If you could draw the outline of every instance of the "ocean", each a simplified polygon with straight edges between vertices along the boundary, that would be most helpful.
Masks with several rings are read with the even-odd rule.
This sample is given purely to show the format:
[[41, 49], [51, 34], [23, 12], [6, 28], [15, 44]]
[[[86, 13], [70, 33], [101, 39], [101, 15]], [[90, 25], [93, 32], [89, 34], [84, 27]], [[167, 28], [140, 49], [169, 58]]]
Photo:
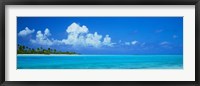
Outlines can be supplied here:
[[183, 69], [183, 55], [17, 55], [17, 69]]

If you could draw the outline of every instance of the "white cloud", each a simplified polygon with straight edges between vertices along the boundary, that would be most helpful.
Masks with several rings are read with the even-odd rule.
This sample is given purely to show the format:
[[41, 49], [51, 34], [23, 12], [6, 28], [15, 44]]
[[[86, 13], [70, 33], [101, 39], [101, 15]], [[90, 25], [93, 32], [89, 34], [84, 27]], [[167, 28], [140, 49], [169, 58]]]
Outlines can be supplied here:
[[109, 35], [106, 35], [103, 41], [103, 45], [112, 46], [114, 46], [112, 45], [116, 43], [111, 43], [111, 37], [110, 39]]
[[133, 41], [131, 42], [126, 42], [123, 44], [128, 45], [134, 45], [138, 43], [138, 41]]
[[46, 28], [44, 32], [44, 35], [41, 31], [37, 31], [36, 37], [35, 41], [34, 39], [29, 40], [33, 43], [34, 43], [42, 45], [49, 45], [47, 46], [53, 45], [53, 41], [48, 38], [48, 36], [52, 35], [51, 34], [48, 28]]
[[87, 27], [83, 25], [84, 26], [81, 26], [75, 23], [73, 23], [69, 26], [68, 27], [66, 30], [66, 31], [68, 34], [67, 39], [63, 39], [62, 42], [67, 45], [74, 45], [72, 46], [81, 45], [85, 45], [84, 39], [85, 41], [85, 36], [88, 32], [88, 28]]
[[159, 44], [161, 45], [166, 45], [170, 43], [166, 41], [165, 41], [164, 41]]
[[87, 34], [86, 39], [85, 41], [88, 46], [99, 47], [101, 46], [101, 41], [100, 41], [102, 37], [100, 34], [99, 36], [97, 32], [93, 33], [95, 34]]
[[75, 23], [72, 23], [66, 30], [67, 34], [68, 32], [68, 37], [67, 39], [63, 39], [62, 42], [63, 42], [67, 45], [78, 46], [87, 46], [100, 47], [101, 45], [101, 38], [103, 37], [96, 32], [93, 34], [87, 32], [89, 32], [87, 27], [83, 25], [84, 26], [81, 26]]
[[168, 49], [172, 49], [173, 48], [169, 42], [165, 41], [164, 41], [160, 43], [161, 47]]
[[46, 36], [50, 36], [51, 34], [48, 28], [46, 28], [44, 32], [45, 37]]
[[83, 33], [88, 33], [88, 29], [85, 25], [81, 26], [77, 24], [75, 22], [71, 24], [66, 30], [67, 33], [72, 33], [76, 34]]
[[68, 35], [67, 39], [63, 39], [62, 42], [67, 45], [78, 46], [89, 46], [99, 48], [97, 47], [106, 46], [111, 46], [114, 44], [111, 41], [111, 37], [110, 39], [109, 35], [106, 35], [106, 36], [103, 41], [101, 41], [102, 37], [102, 35], [99, 35], [96, 31], [94, 34], [90, 33], [89, 34], [89, 30], [85, 25], [81, 26], [80, 25], [76, 23], [72, 23], [66, 30], [66, 31], [68, 34]]
[[113, 46], [114, 43], [111, 42], [111, 37], [108, 36], [110, 35], [106, 35], [104, 39], [102, 41], [102, 37], [104, 37], [96, 32], [94, 34], [90, 33], [89, 32], [88, 28], [85, 25], [81, 26], [80, 25], [76, 23], [73, 23], [67, 27], [66, 31], [68, 34], [67, 38], [65, 39], [60, 40], [52, 39], [51, 40], [47, 37], [51, 36], [50, 30], [49, 29], [45, 29], [44, 34], [40, 31], [37, 32], [36, 38], [35, 40], [31, 40], [32, 43], [37, 43], [43, 45], [51, 45], [55, 44], [59, 45], [61, 44], [70, 45], [76, 47], [76, 46], [80, 47], [81, 46], [88, 47], [86, 46], [98, 48], [102, 46]]
[[19, 36], [26, 36], [32, 33], [34, 33], [35, 30], [33, 29], [34, 30], [30, 30], [27, 26], [26, 28], [18, 33]]
[[132, 41], [131, 44], [134, 45], [139, 42], [137, 41]]
[[130, 42], [125, 42], [125, 45], [130, 45]]

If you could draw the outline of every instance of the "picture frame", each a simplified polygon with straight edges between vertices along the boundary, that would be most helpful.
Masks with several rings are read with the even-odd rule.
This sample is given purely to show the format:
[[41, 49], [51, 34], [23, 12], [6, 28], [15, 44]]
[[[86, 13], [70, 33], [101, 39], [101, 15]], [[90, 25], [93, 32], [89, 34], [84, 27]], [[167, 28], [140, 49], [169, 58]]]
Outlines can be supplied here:
[[[200, 19], [200, 1], [198, 0], [94, 0], [45, 0], [36, 1], [32, 0], [2, 0], [0, 3], [1, 3], [1, 7], [0, 16], [1, 14], [0, 21], [1, 19], [0, 28], [0, 46], [0, 56], [1, 54], [0, 61], [0, 81], [2, 86], [82, 86], [80, 85], [89, 86], [113, 86], [111, 85], [118, 86], [200, 86], [199, 83], [199, 72], [200, 68], [199, 63], [200, 61], [199, 56], [200, 56], [198, 52], [200, 48], [199, 44], [199, 40], [200, 24], [199, 25]], [[5, 32], [5, 16], [6, 18], [5, 11], [5, 6], [7, 5], [195, 5], [195, 81], [5, 81], [5, 74], [6, 76], [5, 67], [5, 63], [6, 65], [5, 59], [6, 57], [5, 52], [6, 54], [5, 48], [6, 44], [5, 43], [6, 38], [5, 37], [6, 33]]]

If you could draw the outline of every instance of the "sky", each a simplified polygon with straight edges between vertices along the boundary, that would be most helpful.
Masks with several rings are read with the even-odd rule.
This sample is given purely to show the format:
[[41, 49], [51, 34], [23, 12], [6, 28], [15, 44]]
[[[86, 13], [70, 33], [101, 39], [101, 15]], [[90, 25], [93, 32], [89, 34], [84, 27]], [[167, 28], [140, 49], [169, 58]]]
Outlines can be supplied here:
[[121, 55], [161, 55], [183, 55], [183, 17], [17, 17], [17, 43], [23, 45], [27, 46], [31, 48], [35, 48], [35, 49], [39, 47], [56, 49], [58, 51], [71, 51], [76, 52], [82, 54], [103, 54], [116, 55], [114, 54]]

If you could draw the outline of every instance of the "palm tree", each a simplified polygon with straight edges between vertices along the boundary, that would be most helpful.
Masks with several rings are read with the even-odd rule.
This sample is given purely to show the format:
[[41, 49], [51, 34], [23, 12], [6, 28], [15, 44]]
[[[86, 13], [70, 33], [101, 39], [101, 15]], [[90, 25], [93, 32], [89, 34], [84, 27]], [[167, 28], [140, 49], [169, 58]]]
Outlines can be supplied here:
[[49, 48], [48, 47], [48, 52], [51, 53], [51, 49]]
[[27, 45], [26, 47], [25, 45], [25, 49], [28, 49]]
[[40, 49], [41, 48], [37, 48], [37, 52], [39, 53]]
[[17, 54], [53, 54], [51, 53], [58, 54], [76, 54], [76, 52], [65, 51], [67, 52], [58, 51], [55, 49], [50, 49], [52, 48], [45, 49], [41, 47], [39, 48], [33, 49], [35, 48], [30, 48], [27, 46], [22, 45], [18, 44], [17, 45]]
[[32, 47], [31, 53], [34, 54], [35, 52], [35, 51]]
[[23, 51], [25, 48], [25, 46], [22, 46]]
[[56, 49], [54, 49], [54, 55], [56, 53]]

